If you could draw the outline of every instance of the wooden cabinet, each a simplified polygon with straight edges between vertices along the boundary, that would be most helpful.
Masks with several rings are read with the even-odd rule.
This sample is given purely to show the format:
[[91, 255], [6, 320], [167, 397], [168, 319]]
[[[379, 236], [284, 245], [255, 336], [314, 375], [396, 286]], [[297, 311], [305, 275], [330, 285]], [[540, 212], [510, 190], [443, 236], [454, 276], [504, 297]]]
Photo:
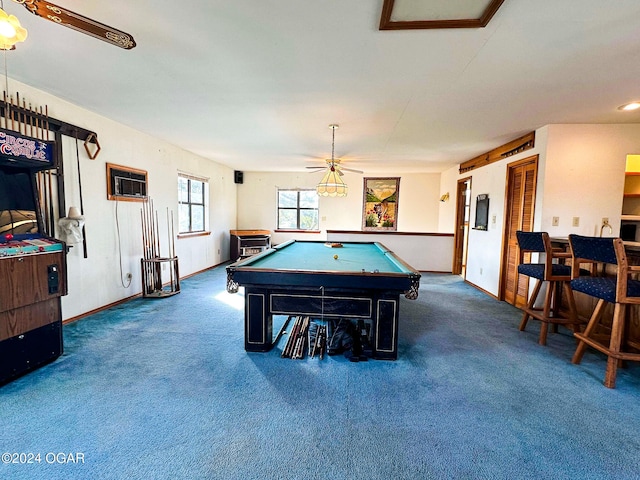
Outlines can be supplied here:
[[234, 262], [261, 252], [271, 247], [270, 236], [270, 231], [266, 230], [230, 230], [230, 259]]
[[0, 385], [8, 381], [55, 359], [61, 355], [63, 350], [62, 331], [62, 319], [60, 297], [67, 294], [66, 259], [63, 244], [57, 244], [58, 251], [38, 253], [20, 254], [0, 257], [0, 276], [3, 280], [3, 287], [0, 291]]
[[636, 242], [640, 241], [640, 173], [634, 172], [627, 172], [625, 178], [622, 213], [621, 218], [620, 236], [623, 240], [628, 241]]

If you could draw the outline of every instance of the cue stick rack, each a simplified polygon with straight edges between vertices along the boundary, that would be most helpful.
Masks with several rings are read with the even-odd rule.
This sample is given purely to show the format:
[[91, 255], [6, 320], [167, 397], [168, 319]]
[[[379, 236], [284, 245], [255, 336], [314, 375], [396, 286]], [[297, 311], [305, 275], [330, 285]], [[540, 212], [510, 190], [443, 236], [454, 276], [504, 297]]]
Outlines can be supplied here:
[[[146, 298], [164, 298], [180, 293], [178, 258], [175, 253], [175, 240], [173, 213], [167, 209], [167, 226], [169, 255], [163, 258], [160, 253], [160, 239], [158, 225], [158, 214], [153, 205], [153, 201], [150, 197], [146, 197], [141, 210], [143, 253], [141, 261], [142, 281], [142, 295]], [[163, 283], [163, 269], [167, 269], [168, 265], [168, 282]]]

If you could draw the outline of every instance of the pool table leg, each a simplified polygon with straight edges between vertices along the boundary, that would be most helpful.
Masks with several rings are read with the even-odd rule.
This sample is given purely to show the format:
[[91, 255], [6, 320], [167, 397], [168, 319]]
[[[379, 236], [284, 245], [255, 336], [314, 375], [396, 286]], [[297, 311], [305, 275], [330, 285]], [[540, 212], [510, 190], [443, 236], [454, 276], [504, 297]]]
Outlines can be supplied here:
[[267, 307], [268, 292], [260, 290], [248, 290], [245, 293], [245, 350], [253, 352], [265, 352], [271, 350], [273, 346], [272, 325], [272, 316]]
[[375, 332], [374, 351], [374, 358], [383, 359], [397, 360], [398, 307], [399, 295], [392, 298], [378, 298], [376, 301], [376, 309], [373, 328]]

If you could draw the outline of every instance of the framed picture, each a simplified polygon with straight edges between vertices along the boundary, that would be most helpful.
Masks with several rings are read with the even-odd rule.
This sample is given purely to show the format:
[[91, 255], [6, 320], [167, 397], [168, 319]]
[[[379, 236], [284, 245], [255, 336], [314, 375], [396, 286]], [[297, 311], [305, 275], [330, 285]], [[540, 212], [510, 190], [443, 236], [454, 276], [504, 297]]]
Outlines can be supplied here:
[[400, 177], [370, 178], [364, 178], [363, 201], [363, 212], [362, 231], [397, 231], [397, 219]]

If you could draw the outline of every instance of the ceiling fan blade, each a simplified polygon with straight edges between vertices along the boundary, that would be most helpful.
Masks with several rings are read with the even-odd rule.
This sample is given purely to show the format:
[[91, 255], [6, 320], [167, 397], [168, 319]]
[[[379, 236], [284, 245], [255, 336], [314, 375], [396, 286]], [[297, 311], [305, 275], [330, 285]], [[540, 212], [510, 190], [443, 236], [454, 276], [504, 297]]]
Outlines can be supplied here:
[[13, 0], [17, 3], [23, 4], [25, 8], [35, 15], [55, 23], [62, 25], [124, 49], [131, 49], [135, 47], [136, 43], [132, 36], [126, 33], [56, 5], [43, 0]]
[[348, 168], [341, 166], [340, 169], [345, 171], [362, 174], [365, 172], [359, 170]]

